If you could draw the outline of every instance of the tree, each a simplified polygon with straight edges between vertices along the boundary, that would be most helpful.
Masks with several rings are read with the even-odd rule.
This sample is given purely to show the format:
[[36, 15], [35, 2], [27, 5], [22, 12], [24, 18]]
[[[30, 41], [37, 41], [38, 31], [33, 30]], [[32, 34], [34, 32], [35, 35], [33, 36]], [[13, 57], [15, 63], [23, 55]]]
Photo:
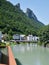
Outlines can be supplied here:
[[45, 26], [40, 30], [40, 42], [44, 42], [44, 43], [49, 40], [49, 25]]

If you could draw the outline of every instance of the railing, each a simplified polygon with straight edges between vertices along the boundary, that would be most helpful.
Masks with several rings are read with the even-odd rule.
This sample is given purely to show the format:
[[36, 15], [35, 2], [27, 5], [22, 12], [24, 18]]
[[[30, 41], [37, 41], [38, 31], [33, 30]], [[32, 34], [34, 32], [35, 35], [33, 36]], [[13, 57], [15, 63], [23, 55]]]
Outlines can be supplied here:
[[[1, 65], [17, 65], [14, 57], [11, 49], [10, 46], [7, 46], [7, 51], [8, 53], [6, 58], [7, 60], [7, 62], [5, 63], [0, 64]], [[2, 62], [5, 61], [6, 61], [4, 55], [2, 55]]]
[[17, 65], [14, 57], [11, 49], [9, 45], [7, 48], [8, 48], [8, 65]]

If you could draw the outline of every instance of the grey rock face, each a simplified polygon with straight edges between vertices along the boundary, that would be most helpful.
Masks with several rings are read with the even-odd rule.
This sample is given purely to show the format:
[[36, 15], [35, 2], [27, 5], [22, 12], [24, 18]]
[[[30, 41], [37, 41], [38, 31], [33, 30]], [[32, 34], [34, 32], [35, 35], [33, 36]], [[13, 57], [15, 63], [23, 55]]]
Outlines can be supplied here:
[[37, 20], [37, 18], [31, 9], [27, 8], [26, 14], [29, 18], [33, 18], [33, 19]]
[[14, 6], [17, 7], [19, 10], [20, 8], [20, 3], [18, 3]]

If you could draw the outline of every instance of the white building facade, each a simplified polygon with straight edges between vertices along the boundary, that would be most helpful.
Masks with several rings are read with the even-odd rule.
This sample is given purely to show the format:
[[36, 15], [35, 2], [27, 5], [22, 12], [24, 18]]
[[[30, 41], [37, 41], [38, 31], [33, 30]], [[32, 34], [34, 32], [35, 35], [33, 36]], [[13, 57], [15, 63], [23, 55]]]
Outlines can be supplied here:
[[28, 35], [27, 37], [27, 41], [32, 41], [33, 35]]
[[2, 39], [2, 35], [3, 37], [1, 30], [0, 32], [0, 42]]
[[38, 41], [39, 39], [39, 37], [31, 35], [28, 35], [27, 37], [27, 41]]
[[34, 35], [32, 40], [34, 41], [38, 41], [39, 39], [39, 37], [35, 36]]
[[14, 34], [13, 37], [14, 40], [20, 40], [20, 35], [18, 34]]
[[20, 40], [25, 40], [25, 35], [21, 34], [22, 35], [16, 34], [14, 34], [13, 37], [14, 40], [19, 40], [22, 41]]

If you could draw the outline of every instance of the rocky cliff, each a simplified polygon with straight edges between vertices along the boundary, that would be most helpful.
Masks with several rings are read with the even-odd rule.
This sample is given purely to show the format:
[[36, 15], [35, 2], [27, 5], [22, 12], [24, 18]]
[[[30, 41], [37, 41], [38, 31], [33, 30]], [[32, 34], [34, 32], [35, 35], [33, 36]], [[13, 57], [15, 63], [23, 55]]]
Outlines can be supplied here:
[[20, 9], [20, 3], [18, 3], [14, 6], [19, 9]]
[[30, 18], [34, 18], [32, 19], [37, 20], [37, 17], [36, 16], [31, 9], [27, 8], [26, 13], [26, 15]]

